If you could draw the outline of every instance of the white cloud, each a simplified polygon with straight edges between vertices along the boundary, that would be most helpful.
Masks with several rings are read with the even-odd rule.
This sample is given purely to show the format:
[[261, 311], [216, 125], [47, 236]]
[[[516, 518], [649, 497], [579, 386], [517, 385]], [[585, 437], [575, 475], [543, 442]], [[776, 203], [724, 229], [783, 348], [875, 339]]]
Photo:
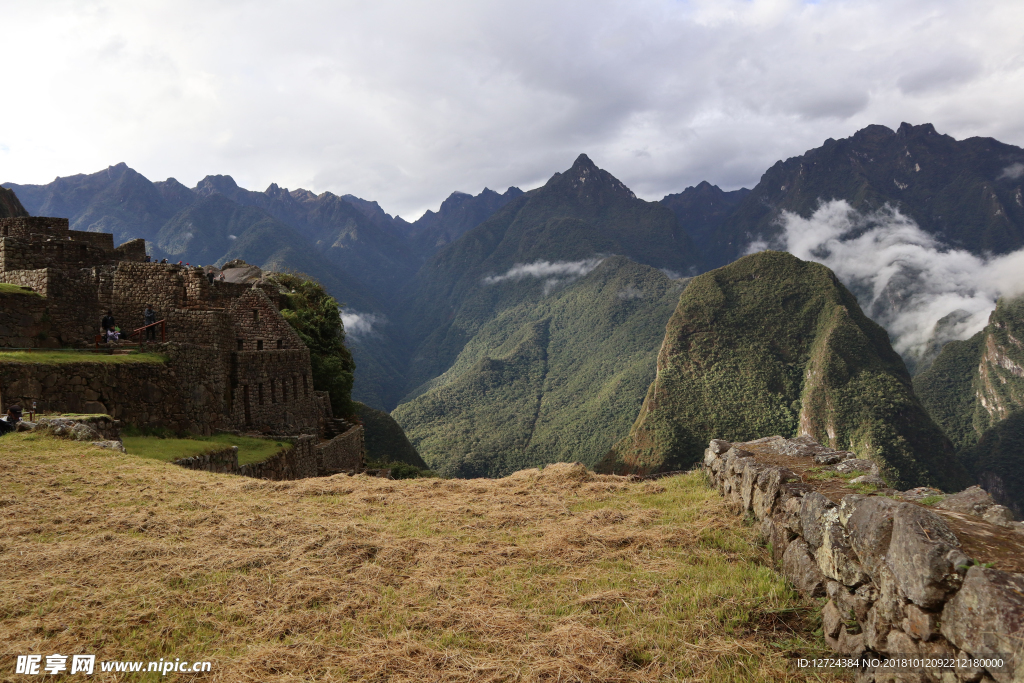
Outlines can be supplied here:
[[618, 298], [625, 300], [630, 300], [644, 298], [644, 293], [634, 285], [630, 284], [617, 293]]
[[919, 358], [932, 340], [936, 323], [947, 316], [946, 327], [940, 333], [942, 341], [967, 338], [984, 327], [998, 297], [1024, 293], [1024, 250], [1001, 256], [980, 257], [963, 250], [950, 248], [919, 228], [914, 221], [891, 207], [863, 216], [844, 201], [831, 201], [820, 206], [809, 219], [785, 211], [781, 218], [783, 232], [777, 244], [752, 243], [749, 253], [771, 247], [784, 249], [802, 259], [820, 262], [832, 269], [843, 283], [853, 291], [865, 312], [889, 331], [895, 350], [906, 358]]
[[370, 313], [360, 313], [351, 309], [344, 309], [341, 313], [341, 318], [346, 334], [352, 337], [368, 336], [376, 334], [379, 327], [387, 323], [387, 319], [385, 315]]
[[484, 277], [483, 283], [489, 285], [508, 280], [521, 280], [525, 278], [574, 279], [587, 274], [596, 268], [604, 258], [592, 258], [573, 262], [563, 261], [550, 262], [546, 261], [538, 261], [528, 264], [516, 264], [502, 275]]
[[573, 262], [562, 261], [551, 262], [547, 261], [537, 261], [527, 264], [515, 264], [504, 274], [486, 277], [481, 281], [486, 285], [492, 285], [506, 281], [518, 281], [526, 278], [543, 279], [543, 296], [547, 296], [553, 291], [587, 274], [593, 270], [604, 260], [602, 256]]
[[1020, 163], [1015, 163], [1008, 166], [1004, 169], [999, 177], [1002, 178], [1017, 179], [1024, 176], [1024, 164]]
[[229, 173], [245, 187], [261, 189], [272, 183], [377, 199], [385, 210], [410, 217], [436, 205], [453, 190], [535, 186], [585, 152], [643, 197], [655, 199], [706, 179], [727, 188], [754, 184], [769, 165], [870, 124], [934, 123], [939, 131], [959, 137], [982, 135], [1024, 145], [1024, 65], [1019, 44], [1024, 5], [1017, 0], [798, 1], [794, 0], [523, 0], [515, 4], [401, 0], [242, 3], [236, 0], [160, 2], [40, 2], [13, 0], [3, 3], [4, 31], [0, 62], [18, 65], [4, 74], [10, 102], [0, 110], [1, 182], [40, 183], [59, 175], [94, 172], [122, 160], [154, 181], [173, 175], [191, 186], [206, 174]]

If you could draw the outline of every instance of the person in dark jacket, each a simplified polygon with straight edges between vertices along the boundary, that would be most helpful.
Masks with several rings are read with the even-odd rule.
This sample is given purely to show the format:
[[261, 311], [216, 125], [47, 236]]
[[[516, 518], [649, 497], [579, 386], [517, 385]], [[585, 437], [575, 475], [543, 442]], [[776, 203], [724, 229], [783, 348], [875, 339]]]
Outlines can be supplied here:
[[[156, 323], [157, 319], [156, 314], [152, 307], [152, 303], [148, 303], [144, 312], [144, 325], [148, 326]], [[146, 339], [156, 341], [156, 327], [146, 327]]]
[[103, 334], [105, 342], [109, 340], [116, 327], [115, 321], [111, 310], [108, 310], [106, 314], [101, 321], [101, 333]]
[[15, 431], [17, 424], [21, 419], [22, 415], [22, 410], [20, 406], [16, 404], [9, 407], [6, 417], [4, 419], [0, 419], [0, 436]]

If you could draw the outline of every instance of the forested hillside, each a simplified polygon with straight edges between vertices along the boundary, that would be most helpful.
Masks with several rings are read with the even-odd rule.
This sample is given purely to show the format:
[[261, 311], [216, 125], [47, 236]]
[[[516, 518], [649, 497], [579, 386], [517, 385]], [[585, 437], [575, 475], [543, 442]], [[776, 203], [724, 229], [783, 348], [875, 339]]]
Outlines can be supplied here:
[[847, 449], [877, 462], [892, 485], [904, 488], [928, 483], [956, 491], [968, 483], [968, 475], [954, 457], [953, 447], [925, 411], [914, 394], [906, 367], [891, 347], [885, 330], [865, 317], [852, 294], [822, 265], [800, 260], [786, 253], [765, 251], [694, 278], [686, 288], [668, 324], [657, 362], [657, 371], [632, 430], [608, 455], [600, 467], [607, 470], [643, 472], [686, 468], [697, 462], [710, 438], [744, 441], [767, 435], [795, 436], [803, 433], [836, 449]]
[[449, 370], [420, 389], [419, 394], [396, 409], [393, 414], [432, 469], [450, 476], [502, 476], [528, 466], [560, 461], [580, 461], [590, 466], [628, 429], [654, 372], [653, 362], [667, 322], [685, 282], [668, 278], [664, 273], [622, 257], [609, 257], [583, 278], [537, 301], [527, 301], [509, 308], [481, 326]]

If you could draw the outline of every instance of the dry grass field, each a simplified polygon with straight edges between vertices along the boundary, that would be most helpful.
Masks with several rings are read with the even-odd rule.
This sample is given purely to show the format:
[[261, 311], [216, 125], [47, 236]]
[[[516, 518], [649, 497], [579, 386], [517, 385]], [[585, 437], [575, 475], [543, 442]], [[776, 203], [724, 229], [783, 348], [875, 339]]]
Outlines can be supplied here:
[[801, 601], [772, 569], [754, 528], [730, 514], [698, 473], [643, 483], [589, 473], [582, 466], [558, 465], [519, 472], [502, 480], [385, 480], [345, 475], [294, 482], [271, 482], [185, 470], [166, 463], [31, 434], [12, 434], [0, 441], [0, 680], [30, 680], [13, 674], [15, 654], [96, 654], [98, 660], [210, 659], [213, 671], [203, 675], [105, 674], [68, 676], [67, 680], [362, 681], [795, 681], [809, 678], [790, 664], [792, 655], [823, 653], [814, 605]]

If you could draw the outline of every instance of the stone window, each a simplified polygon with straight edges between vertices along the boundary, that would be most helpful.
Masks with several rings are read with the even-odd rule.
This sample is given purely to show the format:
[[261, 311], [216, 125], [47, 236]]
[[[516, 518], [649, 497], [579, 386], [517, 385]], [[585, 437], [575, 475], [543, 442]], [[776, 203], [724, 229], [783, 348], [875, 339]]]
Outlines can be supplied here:
[[259, 323], [260, 320], [259, 311], [258, 309], [252, 309], [253, 319], [254, 323]]
[[279, 339], [278, 341], [277, 339], [277, 349], [283, 349], [283, 340]]
[[237, 339], [237, 350], [239, 351], [243, 351], [244, 349], [244, 340], [242, 339]]
[[263, 346], [263, 340], [257, 340], [257, 349], [258, 351], [262, 351], [264, 347]]

